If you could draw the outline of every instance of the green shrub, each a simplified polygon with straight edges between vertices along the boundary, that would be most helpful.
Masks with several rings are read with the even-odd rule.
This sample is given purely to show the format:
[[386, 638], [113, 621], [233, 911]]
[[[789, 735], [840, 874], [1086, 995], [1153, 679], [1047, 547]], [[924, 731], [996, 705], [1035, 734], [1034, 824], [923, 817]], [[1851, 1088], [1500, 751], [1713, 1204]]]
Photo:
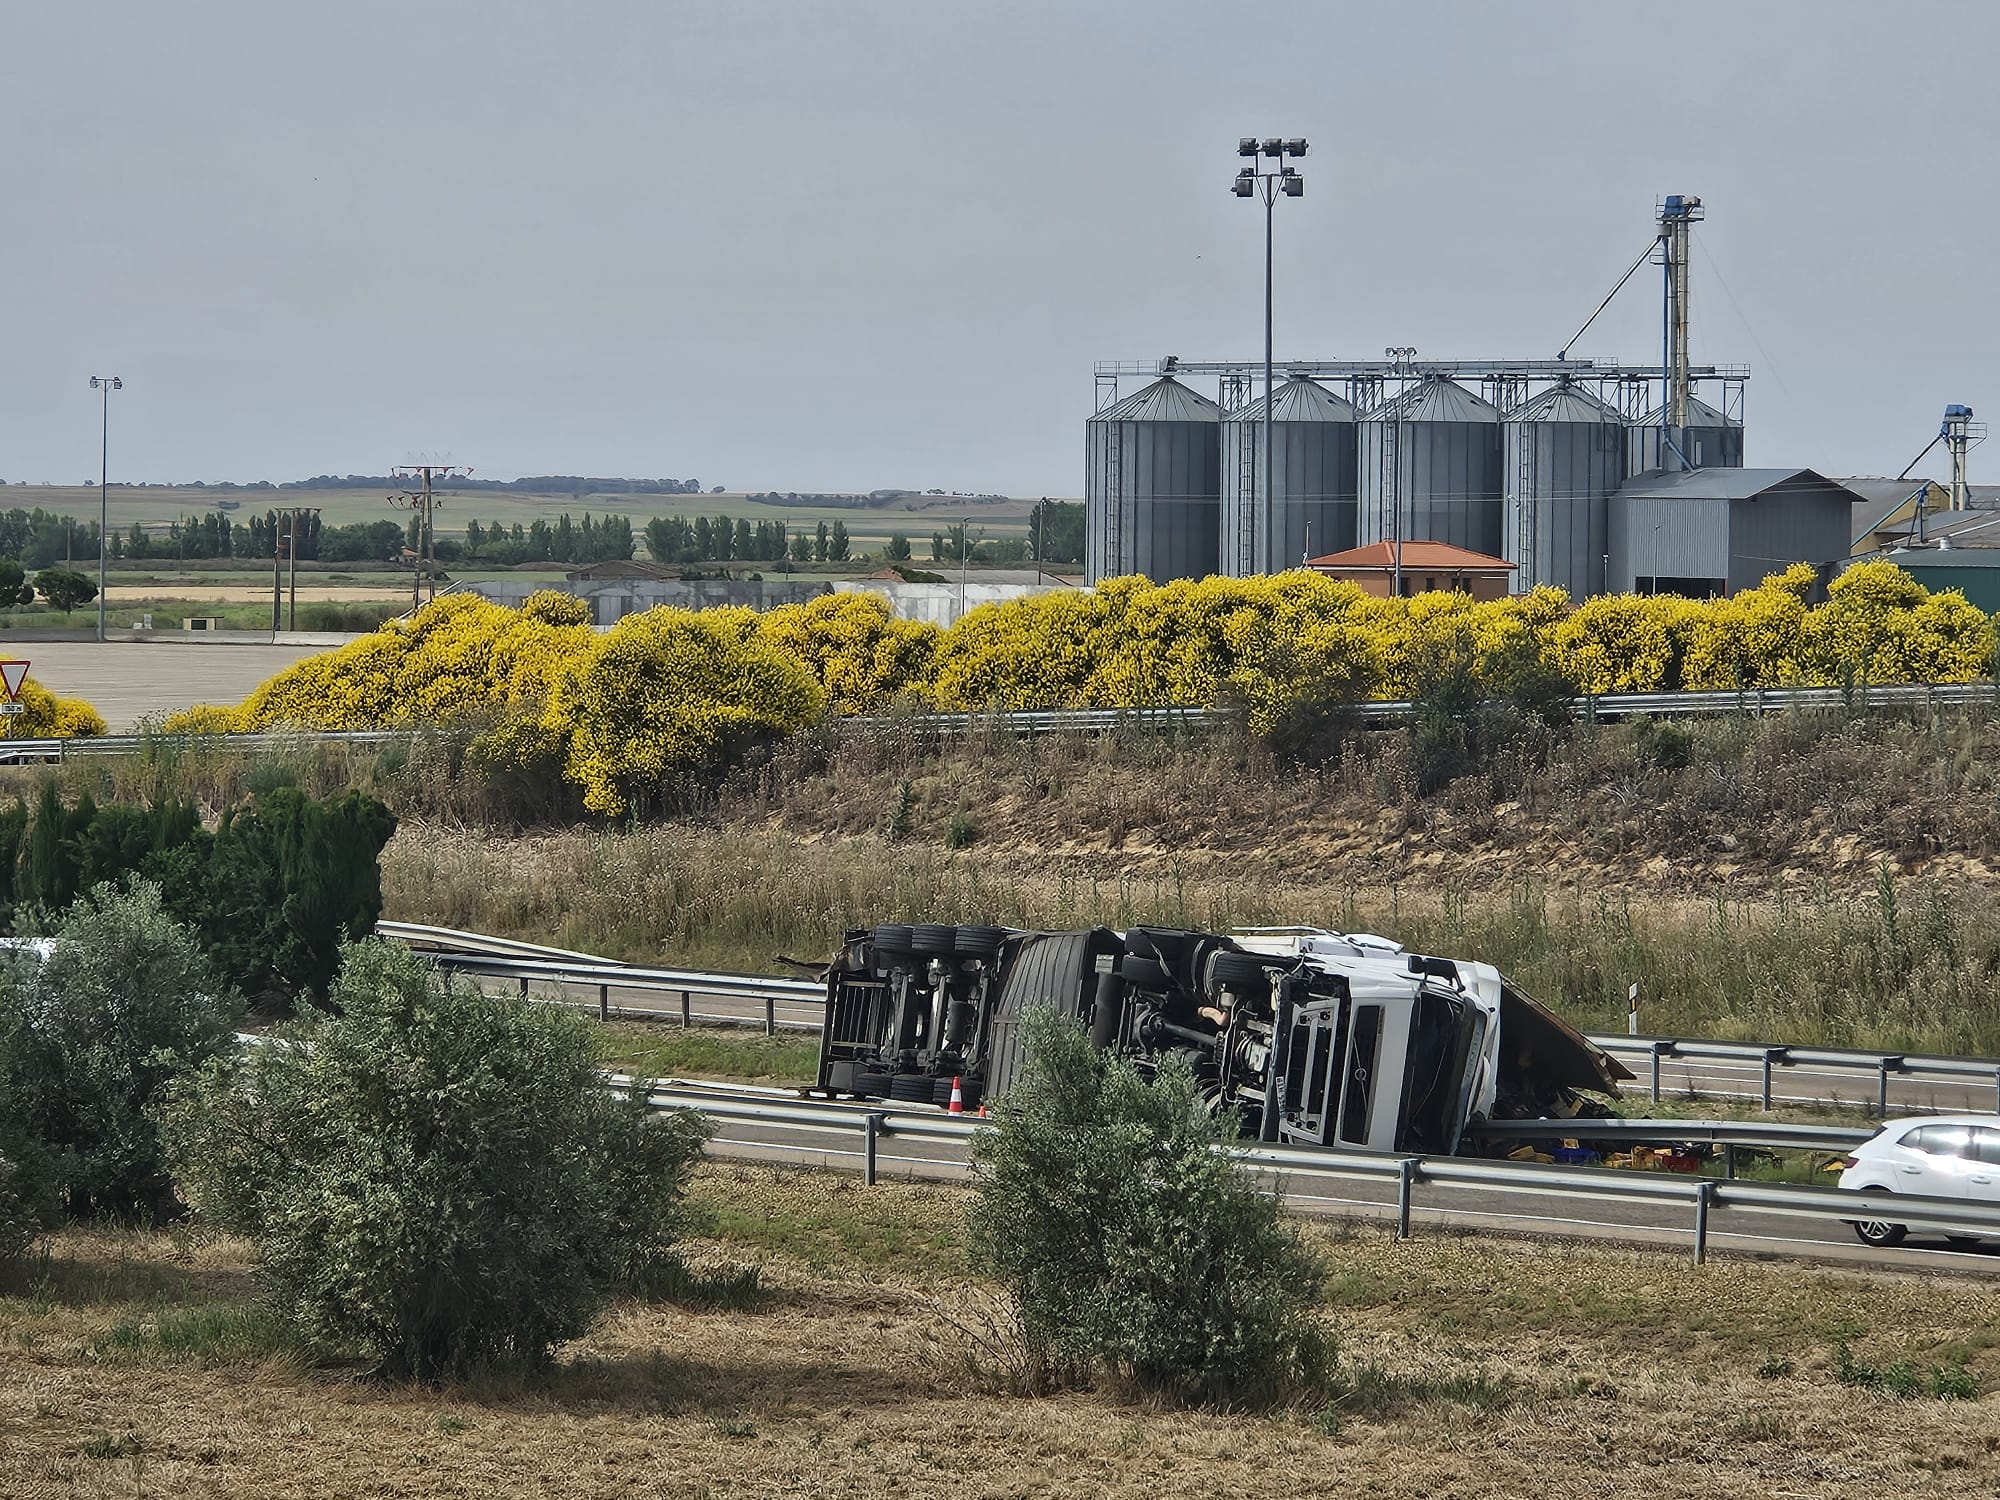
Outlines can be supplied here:
[[75, 903], [54, 930], [51, 954], [29, 978], [5, 991], [8, 1077], [0, 1089], [14, 1098], [21, 1131], [52, 1155], [54, 1176], [72, 1215], [141, 1213], [160, 1221], [177, 1206], [148, 1107], [167, 1080], [230, 1047], [239, 1001], [218, 980], [191, 931], [164, 912], [158, 887], [137, 879], [122, 889], [103, 883]]
[[1094, 1050], [1081, 1027], [1039, 1011], [1028, 1018], [1029, 1068], [998, 1105], [995, 1130], [974, 1140], [979, 1195], [969, 1223], [974, 1256], [1013, 1296], [1033, 1362], [1052, 1380], [1093, 1371], [1169, 1399], [1226, 1405], [1264, 1403], [1324, 1387], [1332, 1367], [1332, 1338], [1316, 1315], [1323, 1270], [1279, 1209], [1225, 1154], [1234, 1137], [1233, 1116], [1208, 1114], [1189, 1070], [1170, 1059], [1150, 1085], [1130, 1065]]
[[606, 1090], [590, 1025], [570, 1012], [486, 995], [399, 947], [370, 941], [346, 947], [331, 998], [336, 1014], [315, 1014], [280, 1031], [273, 1042], [220, 1060], [176, 1090], [161, 1114], [181, 1178], [201, 1213], [257, 1242], [273, 1304], [312, 1346], [367, 1348], [388, 1374], [453, 1376], [502, 1358], [539, 1363], [555, 1345], [583, 1334], [609, 1296], [659, 1273], [685, 1223], [684, 1188], [705, 1136], [700, 1121], [683, 1114], [661, 1117]]

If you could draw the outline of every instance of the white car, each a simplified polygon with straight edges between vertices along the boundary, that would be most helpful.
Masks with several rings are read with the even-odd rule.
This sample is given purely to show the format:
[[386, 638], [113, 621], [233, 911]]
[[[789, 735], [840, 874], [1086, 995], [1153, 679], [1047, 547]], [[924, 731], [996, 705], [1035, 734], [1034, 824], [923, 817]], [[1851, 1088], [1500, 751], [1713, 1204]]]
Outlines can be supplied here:
[[[2000, 1116], [1969, 1114], [1906, 1118], [1888, 1124], [1846, 1158], [1838, 1187], [1867, 1193], [1906, 1193], [2000, 1204]], [[1858, 1236], [1869, 1245], [1885, 1246], [1900, 1243], [1906, 1236], [1906, 1226], [1884, 1218], [1851, 1221]], [[1950, 1236], [1953, 1243], [1974, 1243], [1975, 1236]]]

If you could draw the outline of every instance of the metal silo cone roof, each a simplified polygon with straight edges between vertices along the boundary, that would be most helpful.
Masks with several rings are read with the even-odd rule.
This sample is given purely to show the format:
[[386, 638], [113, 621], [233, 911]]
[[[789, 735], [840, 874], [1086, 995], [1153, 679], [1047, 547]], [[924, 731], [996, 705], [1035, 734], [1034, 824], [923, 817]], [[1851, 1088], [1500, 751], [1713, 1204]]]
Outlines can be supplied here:
[[[1272, 415], [1273, 422], [1351, 422], [1358, 419], [1358, 411], [1351, 403], [1312, 380], [1300, 376], [1277, 387]], [[1227, 414], [1230, 421], [1256, 422], [1262, 420], [1266, 400], [1260, 397]]]
[[1499, 414], [1495, 407], [1449, 379], [1427, 375], [1420, 384], [1369, 412], [1364, 421], [1399, 422], [1498, 423]]
[[1220, 422], [1221, 410], [1217, 404], [1169, 377], [1163, 377], [1091, 418], [1094, 422]]
[[1624, 419], [1616, 409], [1589, 392], [1565, 381], [1520, 404], [1506, 415], [1507, 422], [1624, 425]]
[[[1687, 427], [1734, 428], [1742, 426], [1740, 421], [1727, 417], [1720, 411], [1696, 397], [1690, 396], [1687, 402]], [[1662, 409], [1654, 409], [1639, 419], [1637, 426], [1659, 426], [1662, 422]]]

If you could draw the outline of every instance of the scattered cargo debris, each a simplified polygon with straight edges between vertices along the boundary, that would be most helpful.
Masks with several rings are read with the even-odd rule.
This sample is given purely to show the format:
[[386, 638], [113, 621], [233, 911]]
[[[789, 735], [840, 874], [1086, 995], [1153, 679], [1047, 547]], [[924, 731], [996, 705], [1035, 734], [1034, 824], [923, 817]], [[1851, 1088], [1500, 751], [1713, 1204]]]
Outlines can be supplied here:
[[965, 1110], [1005, 1091], [1023, 1065], [1022, 1021], [1044, 1006], [1088, 1026], [1094, 1043], [1149, 1072], [1174, 1055], [1189, 1065], [1210, 1108], [1235, 1110], [1251, 1139], [1392, 1152], [1451, 1154], [1473, 1120], [1586, 1116], [1604, 1111], [1588, 1094], [1614, 1094], [1629, 1071], [1486, 964], [1411, 954], [1387, 939], [1304, 928], [1264, 929], [1227, 935], [1154, 927], [1035, 933], [991, 926], [915, 924], [852, 931], [830, 965], [818, 1086], [830, 1094], [949, 1106], [955, 1085]]

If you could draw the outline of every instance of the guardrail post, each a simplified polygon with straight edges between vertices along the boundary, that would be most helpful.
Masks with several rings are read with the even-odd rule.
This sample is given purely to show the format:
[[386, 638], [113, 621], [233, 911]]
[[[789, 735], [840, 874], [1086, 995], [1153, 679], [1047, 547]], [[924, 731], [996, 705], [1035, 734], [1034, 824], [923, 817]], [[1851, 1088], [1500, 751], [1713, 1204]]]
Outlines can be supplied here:
[[1714, 1183], [1704, 1181], [1696, 1185], [1693, 1263], [1697, 1266], [1704, 1265], [1706, 1257], [1709, 1212], [1714, 1192]]
[[609, 989], [608, 984], [600, 984], [598, 988], [599, 992], [598, 998], [599, 1020], [607, 1023], [609, 1019], [609, 1008], [608, 997]]
[[1413, 1158], [1405, 1158], [1399, 1161], [1397, 1238], [1401, 1241], [1410, 1239], [1413, 1187], [1418, 1175], [1419, 1162]]
[[1878, 1058], [1878, 1086], [1876, 1112], [1878, 1116], [1886, 1117], [1890, 1074], [1892, 1070], [1901, 1068], [1903, 1059], [1899, 1054]]
[[1995, 1083], [1995, 1111], [2000, 1114], [2000, 1070], [1996, 1070]]
[[1788, 1050], [1780, 1048], [1766, 1048], [1762, 1058], [1762, 1074], [1761, 1107], [1764, 1112], [1769, 1112], [1772, 1107], [1772, 1075], [1774, 1062]]
[[1735, 1143], [1723, 1143], [1725, 1178], [1732, 1181], [1736, 1178], [1737, 1155]]
[[529, 980], [525, 975], [518, 980], [520, 997], [524, 999], [528, 998], [529, 994]]
[[773, 994], [767, 993], [765, 997], [765, 1013], [764, 1030], [767, 1037], [775, 1037], [775, 998]]
[[681, 1023], [684, 1030], [691, 1026], [691, 996], [687, 990], [681, 990], [680, 995], [680, 1001]]
[[1661, 1058], [1673, 1050], [1674, 1043], [1666, 1040], [1654, 1040], [1650, 1048], [1651, 1099], [1654, 1104], [1659, 1104], [1661, 1096]]
[[864, 1185], [873, 1186], [877, 1181], [877, 1139], [886, 1117], [880, 1112], [869, 1112], [863, 1118], [864, 1152]]

